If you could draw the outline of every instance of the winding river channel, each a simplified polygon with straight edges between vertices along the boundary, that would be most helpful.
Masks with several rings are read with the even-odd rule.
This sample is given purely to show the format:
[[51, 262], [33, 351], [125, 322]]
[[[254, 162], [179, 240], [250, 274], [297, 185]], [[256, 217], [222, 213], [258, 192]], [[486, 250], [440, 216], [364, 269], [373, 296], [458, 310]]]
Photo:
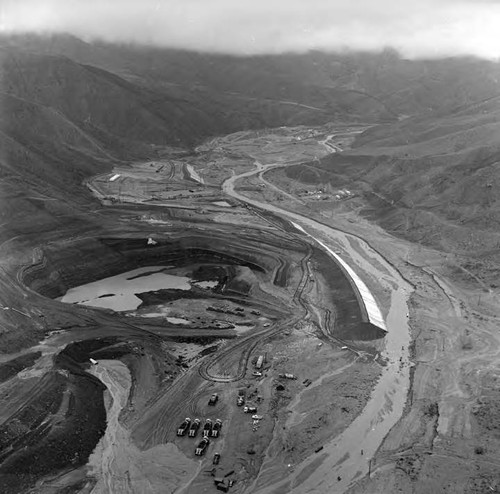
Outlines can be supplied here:
[[[410, 363], [409, 356], [410, 334], [407, 315], [408, 311], [407, 302], [412, 288], [392, 265], [360, 238], [325, 225], [307, 217], [242, 195], [235, 191], [235, 182], [262, 172], [261, 166], [251, 171], [230, 177], [223, 183], [223, 192], [243, 202], [291, 220], [333, 257], [331, 251], [341, 248], [343, 257], [352, 269], [361, 279], [366, 275], [380, 283], [380, 288], [391, 292], [390, 304], [386, 313], [385, 324], [388, 332], [385, 338], [385, 348], [382, 354], [387, 362], [366, 406], [362, 412], [345, 431], [325, 446], [321, 452], [294, 466], [285, 479], [272, 469], [271, 462], [264, 462], [259, 477], [245, 492], [264, 494], [343, 493], [351, 485], [369, 472], [370, 462], [385, 437], [402, 415], [410, 383]], [[284, 165], [266, 165], [268, 169]]]

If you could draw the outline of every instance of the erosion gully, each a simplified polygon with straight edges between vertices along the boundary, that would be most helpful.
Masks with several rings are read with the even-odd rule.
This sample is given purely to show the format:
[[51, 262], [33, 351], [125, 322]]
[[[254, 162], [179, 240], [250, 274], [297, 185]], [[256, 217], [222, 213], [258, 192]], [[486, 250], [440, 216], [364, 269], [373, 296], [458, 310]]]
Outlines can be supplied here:
[[[268, 494], [293, 493], [297, 494], [312, 493], [343, 493], [357, 480], [370, 472], [371, 460], [387, 434], [402, 415], [410, 383], [410, 364], [409, 353], [410, 337], [407, 301], [412, 288], [389, 262], [360, 238], [328, 226], [300, 214], [282, 209], [277, 206], [246, 197], [235, 191], [235, 182], [262, 172], [262, 165], [253, 170], [231, 177], [224, 182], [222, 187], [224, 192], [242, 202], [292, 220], [323, 247], [327, 246], [327, 252], [331, 249], [341, 249], [346, 260], [361, 278], [368, 276], [377, 282], [380, 288], [391, 292], [390, 304], [385, 313], [387, 333], [382, 357], [387, 362], [364, 410], [345, 431], [329, 443], [318, 453], [291, 467], [285, 478], [272, 472], [272, 462], [265, 462], [257, 479], [245, 492]], [[284, 165], [266, 165], [268, 169]]]

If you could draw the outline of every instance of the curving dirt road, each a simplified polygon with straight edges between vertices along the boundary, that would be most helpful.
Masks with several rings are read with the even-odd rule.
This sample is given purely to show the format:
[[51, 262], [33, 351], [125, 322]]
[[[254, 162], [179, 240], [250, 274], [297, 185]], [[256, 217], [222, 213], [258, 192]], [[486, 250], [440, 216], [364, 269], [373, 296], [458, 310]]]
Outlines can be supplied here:
[[[399, 272], [365, 242], [358, 238], [296, 213], [239, 194], [234, 188], [236, 181], [261, 173], [262, 168], [258, 166], [255, 170], [232, 176], [223, 183], [223, 191], [242, 202], [293, 220], [310, 236], [329, 249], [341, 248], [350, 259], [349, 264], [361, 278], [368, 276], [377, 281], [381, 289], [388, 290], [392, 295], [386, 318], [387, 334], [385, 341], [385, 350], [381, 353], [387, 362], [380, 379], [372, 392], [370, 400], [363, 411], [349, 427], [322, 450], [321, 454], [309, 458], [293, 467], [293, 472], [279, 473], [271, 463], [267, 469], [264, 464], [258, 477], [246, 492], [267, 494], [276, 493], [343, 493], [356, 480], [368, 473], [371, 459], [387, 434], [402, 415], [408, 392], [410, 371], [409, 351], [410, 337], [407, 316], [407, 303], [412, 287], [400, 276]], [[268, 169], [285, 165], [267, 165]], [[351, 248], [353, 243], [357, 245], [356, 249]]]

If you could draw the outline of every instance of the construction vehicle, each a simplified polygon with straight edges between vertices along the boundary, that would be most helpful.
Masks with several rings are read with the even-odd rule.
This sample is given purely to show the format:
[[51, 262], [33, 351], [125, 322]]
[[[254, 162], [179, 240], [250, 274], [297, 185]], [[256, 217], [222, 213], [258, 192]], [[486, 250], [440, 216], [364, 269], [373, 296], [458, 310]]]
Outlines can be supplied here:
[[206, 421], [203, 427], [203, 437], [205, 438], [210, 436], [211, 435], [212, 427], [212, 420], [210, 419], [206, 419]]
[[245, 401], [246, 392], [244, 389], [240, 389], [238, 392], [237, 402], [237, 406], [241, 406], [244, 405]]
[[220, 483], [217, 483], [216, 485], [216, 489], [221, 491], [224, 492], [228, 492], [229, 488], [228, 483], [227, 485], [224, 481]]
[[207, 448], [210, 443], [210, 441], [208, 438], [204, 437], [200, 442], [196, 448], [195, 451], [195, 455], [200, 456], [204, 454]]
[[218, 395], [217, 393], [213, 393], [209, 400], [208, 405], [213, 406], [217, 403], [218, 399]]
[[219, 419], [217, 419], [212, 428], [211, 432], [211, 436], [216, 438], [219, 437], [220, 431], [222, 427], [222, 421]]
[[294, 380], [298, 379], [297, 378], [295, 375], [288, 373], [282, 373], [284, 374], [279, 374], [279, 377], [282, 378]]
[[197, 417], [191, 424], [189, 428], [188, 436], [190, 437], [194, 437], [196, 436], [200, 426], [200, 421]]
[[177, 431], [177, 436], [184, 436], [186, 433], [190, 425], [191, 421], [191, 420], [188, 416], [182, 423], [179, 427]]

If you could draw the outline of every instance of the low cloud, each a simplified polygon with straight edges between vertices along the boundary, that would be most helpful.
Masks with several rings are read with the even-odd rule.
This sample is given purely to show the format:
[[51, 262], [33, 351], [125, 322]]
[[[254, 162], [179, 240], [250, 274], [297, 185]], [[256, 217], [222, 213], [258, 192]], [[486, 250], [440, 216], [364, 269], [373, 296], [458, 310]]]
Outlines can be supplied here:
[[88, 40], [98, 38], [115, 42], [132, 42], [198, 50], [242, 54], [276, 53], [291, 51], [355, 49], [376, 50], [391, 46], [407, 57], [431, 57], [468, 54], [497, 59], [500, 55], [500, 3], [494, 0], [336, 0], [146, 0], [3, 0], [0, 10], [0, 29], [4, 32], [68, 32]]

